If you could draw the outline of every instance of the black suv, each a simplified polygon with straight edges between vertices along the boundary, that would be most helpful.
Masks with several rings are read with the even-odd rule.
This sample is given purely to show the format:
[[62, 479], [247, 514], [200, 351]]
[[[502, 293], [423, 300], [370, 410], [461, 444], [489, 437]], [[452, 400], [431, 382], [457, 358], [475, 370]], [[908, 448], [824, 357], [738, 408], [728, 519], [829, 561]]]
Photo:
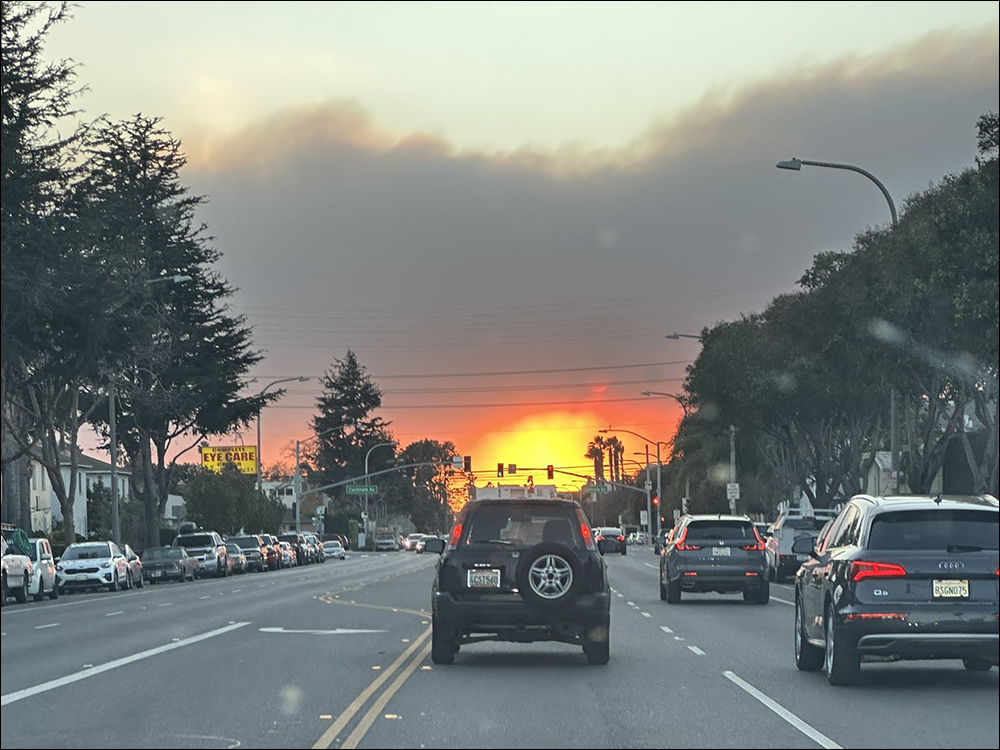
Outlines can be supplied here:
[[875, 497], [865, 495], [853, 497], [830, 527], [817, 540], [804, 536], [793, 542], [793, 552], [809, 556], [796, 573], [794, 649], [796, 664], [801, 671], [825, 670], [830, 684], [847, 685], [857, 681], [863, 656], [889, 662], [902, 659], [962, 659], [967, 670], [986, 671], [998, 663], [1000, 644], [997, 621], [1000, 532], [998, 501], [993, 497], [922, 496]]
[[[432, 538], [426, 540], [425, 551], [441, 553], [432, 593], [432, 661], [437, 664], [451, 664], [461, 645], [486, 641], [532, 642], [553, 641], [581, 645], [590, 664], [605, 664], [609, 661], [610, 595], [605, 564], [595, 545], [585, 514], [577, 501], [558, 500], [487, 500], [468, 503], [459, 516], [448, 541]], [[610, 539], [601, 546], [611, 549]]]
[[660, 556], [660, 576], [659, 587], [660, 599], [672, 604], [680, 603], [682, 591], [727, 593], [742, 592], [745, 601], [766, 605], [769, 601], [769, 584], [766, 574], [765, 545], [750, 518], [743, 516], [715, 515], [681, 516], [673, 535], [666, 540]]

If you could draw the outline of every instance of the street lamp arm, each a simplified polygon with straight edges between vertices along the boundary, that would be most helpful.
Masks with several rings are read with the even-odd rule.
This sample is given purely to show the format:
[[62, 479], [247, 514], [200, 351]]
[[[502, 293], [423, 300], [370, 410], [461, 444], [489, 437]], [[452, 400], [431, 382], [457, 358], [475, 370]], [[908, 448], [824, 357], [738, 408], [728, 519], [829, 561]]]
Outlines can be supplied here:
[[898, 224], [897, 212], [893, 201], [887, 189], [881, 181], [870, 172], [862, 168], [853, 165], [792, 158], [792, 160], [779, 162], [776, 166], [781, 169], [789, 169], [797, 171], [804, 165], [852, 171], [860, 174], [866, 177], [874, 183], [882, 193], [888, 204], [893, 227]]

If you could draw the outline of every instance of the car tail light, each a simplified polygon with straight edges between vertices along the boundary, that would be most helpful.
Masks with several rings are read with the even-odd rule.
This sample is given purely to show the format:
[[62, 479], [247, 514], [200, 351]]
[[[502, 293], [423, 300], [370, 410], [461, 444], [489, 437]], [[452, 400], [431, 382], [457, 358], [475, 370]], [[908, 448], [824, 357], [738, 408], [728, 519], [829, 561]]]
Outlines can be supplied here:
[[698, 575], [697, 572], [686, 572], [685, 571], [684, 576], [689, 576], [693, 577]]
[[676, 545], [676, 549], [684, 551], [692, 551], [699, 550], [701, 546], [690, 544], [685, 543], [686, 538], [688, 529], [686, 527]]
[[908, 619], [908, 613], [888, 612], [890, 613], [869, 613], [849, 613], [845, 615], [845, 621], [852, 621], [877, 620], [896, 620], [900, 621]]
[[853, 581], [858, 581], [868, 578], [888, 578], [905, 577], [906, 573], [905, 569], [902, 565], [890, 563], [885, 563], [869, 561], [853, 561], [849, 564], [848, 571], [848, 577]]
[[460, 523], [454, 526], [451, 534], [448, 547], [449, 549], [453, 549], [457, 548], [459, 540], [461, 536], [462, 532], [462, 524]]
[[589, 525], [586, 523], [581, 522], [580, 526], [581, 534], [583, 538], [585, 546], [589, 549], [594, 549], [594, 540]]
[[752, 527], [753, 532], [756, 539], [756, 544], [743, 546], [742, 550], [753, 551], [764, 551], [766, 547], [765, 542], [760, 537], [756, 527]]
[[747, 576], [754, 576], [754, 577], [758, 575], [756, 572], [748, 571], [744, 573]]

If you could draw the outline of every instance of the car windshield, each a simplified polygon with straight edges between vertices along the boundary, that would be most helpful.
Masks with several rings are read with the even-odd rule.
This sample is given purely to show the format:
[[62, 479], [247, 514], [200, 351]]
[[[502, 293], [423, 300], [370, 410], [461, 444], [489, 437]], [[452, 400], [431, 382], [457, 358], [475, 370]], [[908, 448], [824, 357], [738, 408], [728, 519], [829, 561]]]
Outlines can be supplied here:
[[752, 524], [744, 522], [732, 521], [715, 521], [705, 522], [693, 521], [687, 526], [685, 540], [689, 541], [708, 540], [733, 541], [756, 540]]
[[110, 545], [103, 544], [97, 545], [85, 545], [81, 546], [73, 545], [67, 548], [62, 557], [63, 560], [105, 559], [111, 557], [111, 552]]
[[828, 518], [806, 517], [797, 518], [790, 517], [785, 519], [782, 524], [783, 528], [789, 529], [811, 531], [820, 531], [829, 519]]
[[229, 541], [237, 545], [242, 548], [258, 548], [262, 545], [257, 538], [244, 536], [245, 537], [235, 537]]
[[582, 545], [579, 525], [573, 512], [565, 507], [550, 505], [526, 505], [508, 506], [482, 506], [473, 513], [462, 543], [467, 547], [486, 546], [501, 546], [524, 548], [545, 542], [555, 542], [574, 547]]
[[182, 559], [183, 553], [181, 549], [177, 548], [152, 548], [144, 551], [141, 557], [143, 561], [148, 561], [152, 562], [156, 561], [175, 560]]
[[195, 534], [178, 537], [175, 543], [176, 546], [182, 546], [186, 548], [190, 548], [213, 547], [217, 545], [215, 539], [212, 535], [206, 534]]
[[875, 516], [872, 522], [867, 548], [873, 550], [913, 550], [955, 552], [984, 550], [997, 551], [1000, 546], [1000, 513], [988, 511], [968, 510], [934, 509], [930, 510], [896, 511], [881, 513]]

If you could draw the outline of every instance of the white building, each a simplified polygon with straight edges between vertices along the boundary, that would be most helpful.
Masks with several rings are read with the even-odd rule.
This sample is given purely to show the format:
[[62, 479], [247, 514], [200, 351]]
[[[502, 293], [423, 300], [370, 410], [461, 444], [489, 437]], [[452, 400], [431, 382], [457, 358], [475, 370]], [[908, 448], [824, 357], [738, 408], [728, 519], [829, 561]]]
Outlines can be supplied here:
[[[31, 461], [31, 528], [51, 534], [55, 523], [63, 520], [62, 508], [52, 486], [46, 469], [36, 460]], [[88, 534], [87, 495], [91, 488], [101, 482], [107, 487], [111, 487], [111, 464], [81, 453], [78, 456], [78, 473], [73, 505], [75, 533], [86, 538]], [[129, 468], [118, 468], [117, 475], [119, 498], [128, 498], [131, 490], [131, 473]], [[66, 454], [59, 464], [64, 485], [68, 490], [70, 483], [71, 461]]]
[[556, 485], [533, 485], [529, 486], [519, 485], [501, 485], [493, 486], [475, 487], [475, 500], [500, 499], [551, 499], [559, 497]]

